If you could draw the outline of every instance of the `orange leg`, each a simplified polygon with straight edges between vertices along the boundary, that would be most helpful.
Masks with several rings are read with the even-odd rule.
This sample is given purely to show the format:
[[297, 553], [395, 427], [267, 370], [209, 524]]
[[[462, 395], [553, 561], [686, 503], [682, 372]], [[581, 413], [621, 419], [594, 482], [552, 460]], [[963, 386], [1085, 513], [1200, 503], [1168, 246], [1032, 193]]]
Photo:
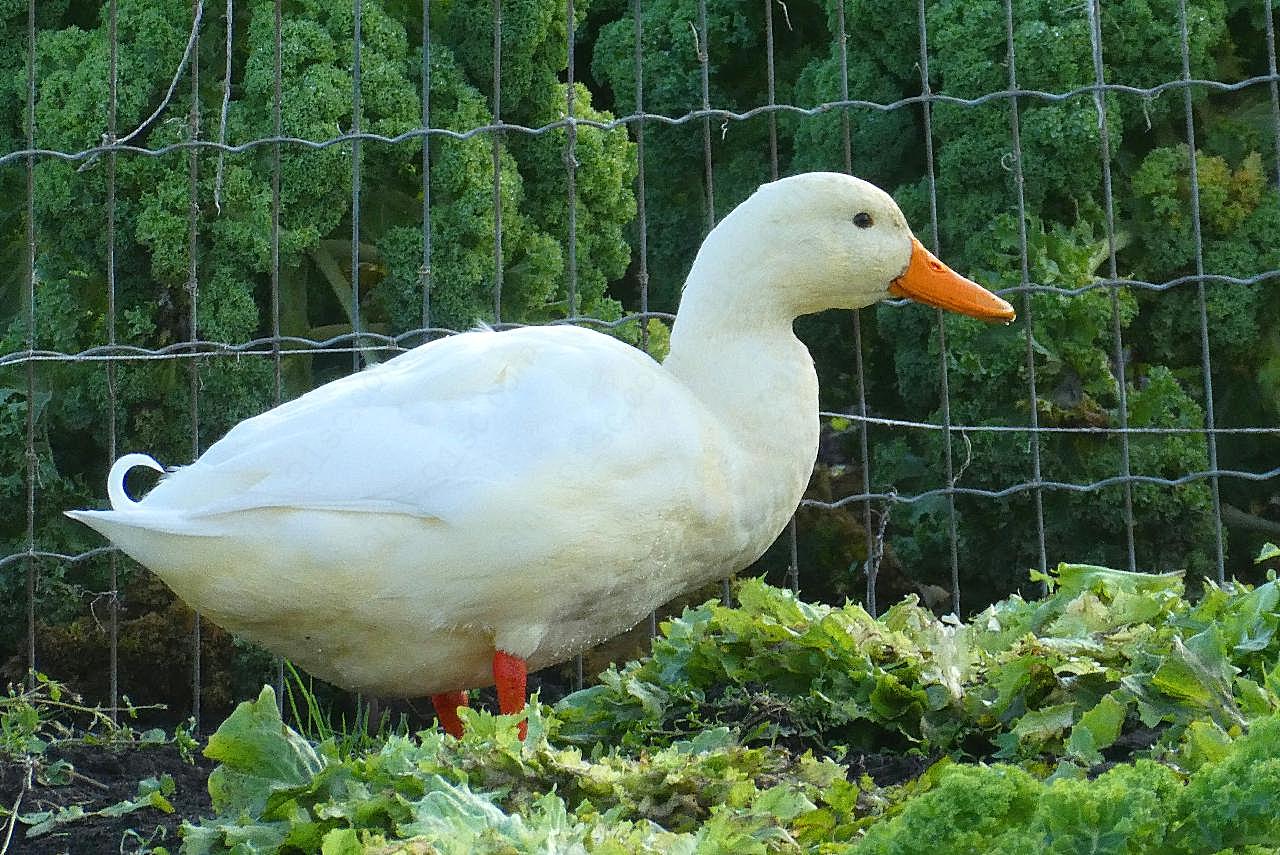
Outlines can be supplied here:
[[[526, 698], [527, 664], [523, 659], [500, 650], [495, 652], [493, 659], [493, 670], [497, 691], [500, 713], [505, 715], [518, 713], [524, 709]], [[527, 721], [521, 721], [518, 726], [520, 739], [524, 740], [527, 734]]]
[[466, 690], [436, 694], [431, 697], [438, 719], [446, 732], [457, 738], [461, 738], [463, 734], [463, 725], [457, 713], [457, 708], [468, 706], [468, 696]]

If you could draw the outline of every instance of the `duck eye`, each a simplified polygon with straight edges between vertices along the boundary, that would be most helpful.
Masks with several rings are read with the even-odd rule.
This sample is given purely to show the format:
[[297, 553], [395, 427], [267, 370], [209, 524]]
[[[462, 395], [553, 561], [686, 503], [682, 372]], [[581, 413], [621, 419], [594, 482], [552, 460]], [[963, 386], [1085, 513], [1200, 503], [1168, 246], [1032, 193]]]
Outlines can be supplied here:
[[856, 227], [863, 229], [870, 228], [873, 224], [872, 216], [865, 212], [860, 212], [853, 217], [853, 222]]

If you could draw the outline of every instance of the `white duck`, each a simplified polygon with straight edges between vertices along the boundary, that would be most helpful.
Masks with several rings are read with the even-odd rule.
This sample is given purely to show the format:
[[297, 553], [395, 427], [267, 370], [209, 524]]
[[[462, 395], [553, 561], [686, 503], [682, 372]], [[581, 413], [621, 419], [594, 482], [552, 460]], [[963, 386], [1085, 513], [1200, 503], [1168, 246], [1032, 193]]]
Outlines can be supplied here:
[[164, 579], [182, 599], [217, 623], [342, 686], [382, 696], [432, 696], [447, 731], [462, 733], [455, 706], [467, 703], [464, 689], [496, 683], [504, 714], [524, 708], [526, 668], [548, 667], [634, 625], [652, 609], [683, 592], [741, 570], [765, 552], [798, 505], [814, 464], [819, 434], [817, 381], [811, 357], [791, 329], [796, 316], [831, 308], [856, 309], [894, 294], [990, 320], [1012, 321], [1011, 305], [945, 267], [915, 239], [893, 199], [871, 184], [842, 174], [813, 172], [765, 184], [710, 232], [690, 272], [664, 364], [605, 334], [567, 325], [471, 332], [434, 341], [361, 373], [340, 379], [234, 427], [190, 466], [170, 471], [141, 501], [129, 499], [123, 478], [136, 465], [164, 471], [149, 455], [125, 454], [107, 478], [111, 511], [69, 511]]

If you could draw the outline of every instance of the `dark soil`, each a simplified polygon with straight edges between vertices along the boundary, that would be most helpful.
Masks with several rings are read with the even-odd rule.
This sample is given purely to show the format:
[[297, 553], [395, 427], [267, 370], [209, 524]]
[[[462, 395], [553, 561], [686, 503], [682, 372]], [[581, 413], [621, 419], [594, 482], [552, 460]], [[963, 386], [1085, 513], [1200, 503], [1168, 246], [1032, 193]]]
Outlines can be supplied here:
[[[212, 813], [206, 782], [214, 763], [196, 753], [189, 764], [172, 745], [123, 747], [118, 749], [96, 745], [73, 745], [50, 748], [45, 763], [62, 758], [70, 763], [75, 773], [67, 785], [49, 786], [33, 779], [31, 789], [23, 793], [19, 812], [24, 814], [78, 805], [87, 813], [137, 796], [139, 781], [167, 773], [175, 780], [176, 790], [169, 798], [176, 811], [171, 815], [150, 807], [115, 818], [93, 816], [79, 819], [33, 839], [25, 836], [26, 825], [17, 825], [7, 852], [28, 855], [53, 855], [89, 853], [130, 853], [149, 846], [163, 845], [175, 852], [180, 844], [177, 830], [182, 820]], [[0, 759], [0, 803], [12, 808], [22, 791], [27, 772], [22, 764]], [[7, 828], [0, 826], [0, 845]]]
[[852, 752], [839, 760], [848, 767], [848, 777], [852, 780], [856, 780], [865, 774], [871, 778], [877, 786], [884, 787], [905, 783], [914, 780], [924, 773], [939, 758], [893, 753], [862, 753]]
[[1123, 763], [1132, 762], [1137, 753], [1152, 748], [1165, 730], [1164, 726], [1153, 728], [1142, 726], [1121, 735], [1111, 746], [1102, 751], [1104, 762], [1097, 764], [1090, 768], [1088, 774], [1091, 779]]

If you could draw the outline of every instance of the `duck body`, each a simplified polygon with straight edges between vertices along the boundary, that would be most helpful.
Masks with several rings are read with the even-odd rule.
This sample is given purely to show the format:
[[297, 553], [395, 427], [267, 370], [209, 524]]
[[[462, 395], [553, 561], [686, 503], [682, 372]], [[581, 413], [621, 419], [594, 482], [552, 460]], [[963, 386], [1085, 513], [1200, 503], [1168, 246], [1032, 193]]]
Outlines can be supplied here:
[[342, 686], [389, 697], [431, 694], [446, 730], [462, 733], [455, 707], [466, 702], [462, 689], [497, 683], [500, 710], [513, 713], [523, 707], [525, 670], [555, 663], [633, 625], [666, 600], [748, 566], [775, 540], [802, 497], [815, 459], [819, 433], [817, 380], [810, 355], [791, 329], [797, 315], [833, 308], [860, 308], [894, 294], [991, 320], [1013, 320], [1010, 305], [950, 270], [918, 244], [892, 198], [870, 184], [842, 174], [810, 173], [766, 184], [720, 222], [704, 242], [689, 274], [664, 364], [609, 336], [567, 325], [466, 333], [434, 341], [237, 425], [190, 466], [171, 471], [139, 502], [125, 492], [124, 477], [134, 465], [162, 468], [147, 455], [124, 455], [107, 477], [111, 511], [69, 511], [164, 579], [183, 599], [218, 623]]
[[169, 473], [143, 500], [111, 510], [74, 512], [164, 579], [180, 597], [224, 628], [254, 641], [339, 685], [383, 696], [417, 696], [488, 684], [493, 650], [504, 649], [539, 669], [633, 626], [656, 606], [693, 587], [735, 572], [758, 558], [781, 530], [801, 497], [818, 441], [816, 377], [801, 384], [807, 423], [785, 441], [798, 444], [795, 454], [761, 474], [735, 435], [684, 384], [643, 353], [609, 336], [574, 326], [468, 332], [435, 341], [239, 424], [191, 465]]

